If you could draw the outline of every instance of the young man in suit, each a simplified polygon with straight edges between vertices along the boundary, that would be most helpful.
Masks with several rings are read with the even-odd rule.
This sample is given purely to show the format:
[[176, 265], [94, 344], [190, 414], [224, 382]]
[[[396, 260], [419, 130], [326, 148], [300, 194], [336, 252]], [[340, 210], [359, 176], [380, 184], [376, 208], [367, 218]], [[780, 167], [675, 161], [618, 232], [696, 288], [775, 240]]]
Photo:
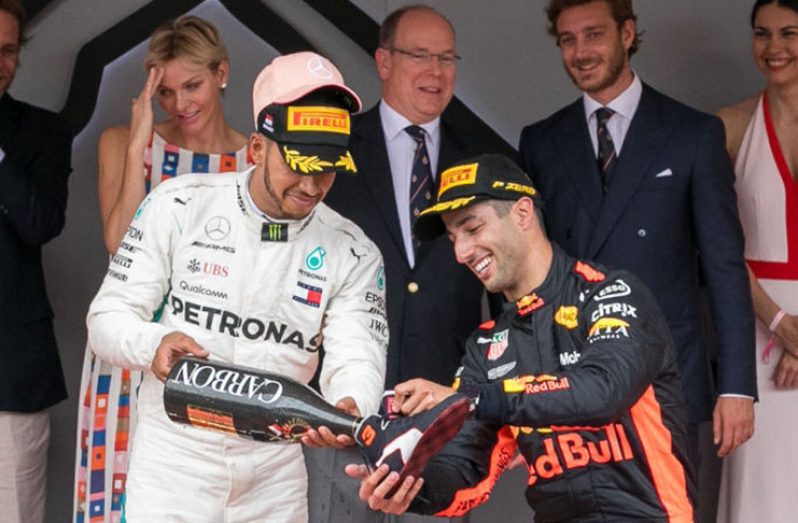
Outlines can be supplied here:
[[[550, 0], [546, 12], [567, 72], [583, 97], [544, 120], [524, 128], [520, 142], [520, 161], [545, 200], [548, 235], [572, 256], [593, 259], [608, 266], [627, 269], [639, 276], [651, 289], [664, 312], [677, 348], [691, 435], [691, 454], [698, 456], [698, 423], [711, 418], [719, 457], [727, 455], [752, 435], [756, 389], [752, 306], [743, 256], [743, 238], [738, 218], [731, 166], [725, 152], [723, 126], [717, 118], [691, 109], [644, 84], [631, 68], [630, 57], [640, 45], [631, 0]], [[718, 344], [718, 382], [715, 396], [699, 306], [699, 260], [708, 289]]]
[[18, 0], [0, 0], [0, 362], [0, 503], [4, 522], [39, 522], [44, 521], [46, 468], [50, 426], [48, 408], [66, 398], [67, 394], [52, 323], [53, 314], [46, 292], [41, 256], [41, 247], [60, 233], [64, 226], [67, 197], [67, 180], [71, 170], [71, 135], [66, 125], [55, 114], [13, 99], [7, 91], [13, 81], [19, 61], [19, 51], [24, 41], [25, 11]]
[[[358, 174], [339, 178], [324, 202], [359, 225], [379, 247], [384, 257], [388, 321], [390, 332], [386, 381], [386, 388], [418, 376], [443, 384], [450, 383], [464, 353], [464, 341], [481, 319], [482, 286], [467, 269], [457, 264], [447, 238], [419, 243], [410, 232], [417, 212], [424, 209], [432, 199], [437, 174], [458, 159], [474, 155], [478, 144], [468, 142], [465, 133], [448, 125], [444, 112], [453, 96], [457, 60], [454, 28], [446, 18], [430, 7], [415, 5], [402, 8], [390, 14], [381, 25], [379, 46], [374, 55], [381, 84], [381, 101], [377, 106], [353, 119], [350, 148], [358, 168]], [[326, 504], [324, 521], [336, 521], [336, 507], [327, 500], [347, 499], [351, 502], [340, 504], [341, 516], [360, 504], [354, 495], [357, 489], [353, 482], [339, 486], [329, 476], [319, 483], [315, 493], [311, 474], [311, 519], [315, 521], [322, 502]], [[356, 457], [326, 452], [324, 471], [348, 483], [341, 470]]]

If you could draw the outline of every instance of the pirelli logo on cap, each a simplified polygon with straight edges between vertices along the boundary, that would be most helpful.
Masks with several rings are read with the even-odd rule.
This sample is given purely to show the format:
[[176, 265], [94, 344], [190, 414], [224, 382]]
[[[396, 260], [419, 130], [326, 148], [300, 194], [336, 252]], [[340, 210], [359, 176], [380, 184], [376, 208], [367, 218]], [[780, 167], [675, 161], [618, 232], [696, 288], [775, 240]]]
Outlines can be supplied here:
[[471, 185], [475, 183], [478, 167], [478, 163], [472, 163], [451, 168], [444, 171], [441, 175], [441, 180], [438, 195], [438, 199], [446, 191], [454, 187], [464, 185]]
[[287, 131], [326, 132], [338, 133], [348, 135], [350, 134], [350, 115], [348, 111], [338, 108], [319, 106], [288, 106]]

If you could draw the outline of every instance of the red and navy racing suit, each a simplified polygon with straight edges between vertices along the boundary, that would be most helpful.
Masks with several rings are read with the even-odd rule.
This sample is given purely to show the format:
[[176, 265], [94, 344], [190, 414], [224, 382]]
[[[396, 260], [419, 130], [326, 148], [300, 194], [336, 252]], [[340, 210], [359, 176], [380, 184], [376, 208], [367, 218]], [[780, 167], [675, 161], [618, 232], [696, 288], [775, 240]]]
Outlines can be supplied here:
[[450, 517], [461, 515], [483, 502], [518, 448], [525, 459], [529, 474], [526, 496], [537, 521], [605, 521], [693, 522], [694, 478], [687, 462], [686, 417], [672, 340], [663, 316], [650, 293], [633, 274], [623, 271], [609, 271], [569, 258], [555, 245], [552, 265], [544, 283], [530, 295], [507, 305], [497, 320], [482, 325], [467, 341], [466, 354], [454, 386], [479, 395], [476, 417], [429, 464], [424, 473], [425, 485], [411, 507], [411, 511]]

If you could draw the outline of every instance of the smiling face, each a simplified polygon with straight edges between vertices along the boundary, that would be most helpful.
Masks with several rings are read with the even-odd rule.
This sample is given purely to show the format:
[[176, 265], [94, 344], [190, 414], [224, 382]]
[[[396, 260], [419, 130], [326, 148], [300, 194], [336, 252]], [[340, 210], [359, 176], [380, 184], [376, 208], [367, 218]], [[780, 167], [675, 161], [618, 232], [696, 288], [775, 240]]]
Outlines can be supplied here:
[[794, 83], [798, 80], [798, 64], [796, 60], [798, 56], [798, 13], [791, 9], [783, 7], [773, 3], [761, 7], [758, 11], [754, 22], [753, 55], [757, 66], [767, 78], [769, 84], [778, 85]]
[[[382, 98], [395, 110], [417, 125], [429, 122], [439, 116], [448, 105], [453, 95], [456, 72], [455, 63], [443, 64], [435, 57], [428, 63], [420, 62], [403, 53], [380, 47], [375, 54], [378, 73], [382, 82]], [[422, 8], [405, 13], [399, 21], [391, 47], [407, 52], [424, 52], [436, 55], [455, 54], [455, 36], [447, 21], [434, 12]]]
[[508, 299], [513, 300], [531, 290], [524, 269], [528, 243], [524, 239], [523, 231], [518, 227], [514, 207], [502, 217], [491, 202], [480, 202], [465, 208], [441, 215], [449, 237], [453, 244], [456, 260], [469, 268], [490, 292], [503, 293]]
[[175, 58], [163, 64], [164, 76], [156, 91], [159, 103], [168, 116], [178, 125], [181, 131], [189, 135], [198, 135], [222, 114], [221, 86], [227, 79], [227, 65], [224, 61], [216, 71], [195, 64], [184, 58]]
[[612, 15], [610, 6], [605, 1], [597, 1], [568, 8], [562, 11], [556, 21], [557, 43], [561, 50], [564, 67], [576, 86], [601, 103], [606, 104], [623, 92], [632, 82], [633, 76], [629, 62], [628, 51], [635, 39], [635, 21], [628, 19], [619, 27]]
[[254, 202], [262, 212], [275, 219], [302, 219], [308, 216], [329, 191], [335, 178], [335, 172], [327, 172], [311, 175], [300, 175], [289, 168], [279, 151], [279, 145], [255, 132], [250, 138], [250, 153], [256, 165], [249, 183], [249, 188]]
[[6, 11], [0, 9], [0, 96], [2, 96], [9, 87], [14, 79], [18, 63], [18, 58], [20, 45], [19, 38], [19, 26], [15, 17]]

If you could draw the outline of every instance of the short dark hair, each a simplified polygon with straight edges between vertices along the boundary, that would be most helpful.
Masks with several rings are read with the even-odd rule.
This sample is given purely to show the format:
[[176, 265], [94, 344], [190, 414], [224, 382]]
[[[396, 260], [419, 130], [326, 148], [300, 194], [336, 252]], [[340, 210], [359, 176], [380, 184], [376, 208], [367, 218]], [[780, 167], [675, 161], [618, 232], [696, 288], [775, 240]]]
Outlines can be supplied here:
[[441, 13], [435, 9], [429, 6], [421, 4], [412, 4], [400, 8], [390, 13], [381, 24], [379, 38], [379, 47], [388, 49], [393, 46], [396, 32], [401, 18], [406, 14], [412, 11], [427, 11], [436, 14], [446, 21], [454, 35], [455, 29], [451, 22]]
[[16, 19], [19, 32], [18, 43], [21, 47], [27, 40], [25, 33], [25, 28], [28, 18], [26, 11], [20, 0], [0, 0], [0, 11], [6, 11]]
[[[619, 28], [628, 20], [632, 20], [636, 22], [637, 18], [633, 9], [632, 0], [550, 0], [545, 10], [549, 23], [548, 32], [555, 37], [557, 36], [557, 30], [556, 23], [558, 18], [563, 11], [569, 8], [596, 2], [603, 2], [609, 5], [613, 17]], [[635, 35], [633, 42], [628, 51], [628, 55], [631, 56], [637, 52], [642, 42], [641, 37], [643, 33], [639, 31]]]
[[798, 0], [756, 0], [752, 9], [750, 17], [750, 21], [752, 29], [755, 25], [755, 19], [758, 12], [760, 8], [766, 5], [773, 4], [798, 12]]

